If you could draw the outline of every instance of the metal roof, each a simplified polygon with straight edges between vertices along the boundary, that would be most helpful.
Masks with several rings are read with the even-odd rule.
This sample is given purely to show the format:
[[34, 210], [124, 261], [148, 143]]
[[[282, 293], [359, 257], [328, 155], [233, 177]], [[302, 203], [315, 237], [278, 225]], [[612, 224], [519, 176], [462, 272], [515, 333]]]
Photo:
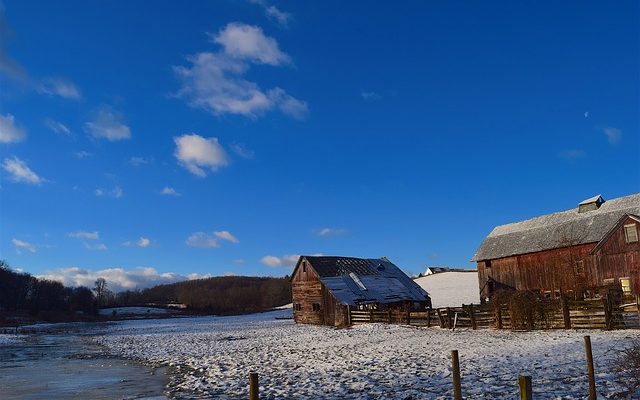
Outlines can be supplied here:
[[373, 259], [365, 259], [349, 257], [327, 256], [300, 256], [307, 260], [320, 277], [321, 281], [340, 303], [354, 306], [359, 304], [374, 303], [392, 303], [400, 301], [429, 301], [429, 294], [391, 262], [387, 258]]
[[[604, 201], [598, 209], [590, 211], [579, 213], [577, 208], [530, 219], [524, 221], [497, 226], [485, 239], [471, 261], [476, 261], [501, 258], [519, 254], [531, 253], [574, 245], [599, 242], [619, 220], [625, 214], [640, 215], [640, 193]], [[581, 202], [593, 201], [597, 200], [599, 196]]]

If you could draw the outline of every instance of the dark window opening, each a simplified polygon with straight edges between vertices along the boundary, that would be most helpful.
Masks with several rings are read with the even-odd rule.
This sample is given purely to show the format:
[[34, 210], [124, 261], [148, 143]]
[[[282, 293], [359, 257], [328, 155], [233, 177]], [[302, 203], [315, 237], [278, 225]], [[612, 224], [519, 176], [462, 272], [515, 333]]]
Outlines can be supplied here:
[[318, 303], [313, 303], [312, 307], [314, 312], [316, 312], [320, 311], [320, 304]]
[[306, 261], [303, 261], [302, 265], [303, 269], [303, 272], [306, 272]]
[[301, 310], [301, 306], [300, 303], [295, 303], [294, 305], [294, 309], [295, 311], [299, 311]]
[[555, 290], [555, 293], [554, 294], [556, 299], [561, 297], [561, 291], [559, 290]]
[[486, 260], [485, 263], [485, 268], [491, 268], [491, 260]]

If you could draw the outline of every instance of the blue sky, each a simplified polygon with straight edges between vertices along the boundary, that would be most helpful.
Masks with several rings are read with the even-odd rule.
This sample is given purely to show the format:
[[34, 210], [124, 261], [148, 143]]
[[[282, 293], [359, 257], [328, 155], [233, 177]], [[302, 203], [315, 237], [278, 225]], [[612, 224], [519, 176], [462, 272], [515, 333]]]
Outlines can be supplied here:
[[280, 276], [290, 272], [296, 254], [314, 254], [388, 257], [407, 272], [421, 272], [426, 265], [474, 266], [468, 261], [493, 226], [576, 206], [579, 201], [599, 193], [610, 199], [640, 190], [640, 9], [637, 2], [397, 2], [261, 1], [95, 1], [37, 2], [4, 0], [0, 30], [0, 256], [16, 268], [77, 284], [88, 284], [102, 273], [115, 288], [141, 286], [193, 276], [233, 274]]

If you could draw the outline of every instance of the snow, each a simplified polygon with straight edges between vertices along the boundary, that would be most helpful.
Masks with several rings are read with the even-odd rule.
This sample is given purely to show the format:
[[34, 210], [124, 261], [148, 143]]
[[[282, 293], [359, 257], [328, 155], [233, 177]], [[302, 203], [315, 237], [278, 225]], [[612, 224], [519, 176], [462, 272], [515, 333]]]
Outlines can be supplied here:
[[429, 293], [434, 308], [445, 307], [458, 307], [464, 304], [478, 304], [480, 301], [479, 294], [478, 275], [476, 270], [472, 272], [442, 272], [414, 279], [416, 283]]
[[261, 398], [299, 398], [330, 399], [355, 398], [386, 399], [452, 398], [450, 350], [459, 350], [462, 375], [462, 388], [465, 398], [500, 399], [517, 397], [517, 380], [519, 373], [532, 375], [535, 398], [552, 399], [582, 399], [588, 392], [583, 341], [583, 335], [590, 334], [593, 346], [598, 390], [604, 399], [622, 395], [624, 389], [618, 377], [612, 372], [611, 365], [621, 350], [630, 346], [634, 339], [640, 339], [640, 330], [612, 331], [540, 331], [525, 333], [491, 330], [458, 330], [454, 332], [437, 328], [421, 329], [398, 325], [372, 324], [343, 329], [296, 324], [288, 320], [276, 320], [274, 317], [286, 315], [286, 310], [236, 317], [210, 317], [152, 320], [124, 321], [112, 324], [109, 331], [94, 339], [116, 355], [138, 360], [154, 366], [168, 366], [172, 374], [168, 390], [174, 398], [246, 398], [248, 394], [248, 373], [259, 372]]
[[0, 334], [0, 346], [13, 344], [22, 342], [24, 337], [15, 335], [10, 334]]
[[112, 316], [114, 311], [120, 316], [125, 315], [139, 315], [162, 314], [169, 313], [177, 311], [163, 308], [153, 307], [117, 307], [113, 308], [104, 308], [99, 310], [99, 315]]

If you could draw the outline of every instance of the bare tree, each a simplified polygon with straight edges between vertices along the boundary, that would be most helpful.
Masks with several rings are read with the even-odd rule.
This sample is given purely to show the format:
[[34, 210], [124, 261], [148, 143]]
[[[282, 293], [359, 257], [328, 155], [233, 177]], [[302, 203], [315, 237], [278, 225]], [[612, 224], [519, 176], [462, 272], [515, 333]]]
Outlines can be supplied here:
[[107, 280], [101, 277], [95, 281], [93, 291], [95, 292], [97, 301], [99, 305], [103, 304], [108, 290], [107, 287]]

